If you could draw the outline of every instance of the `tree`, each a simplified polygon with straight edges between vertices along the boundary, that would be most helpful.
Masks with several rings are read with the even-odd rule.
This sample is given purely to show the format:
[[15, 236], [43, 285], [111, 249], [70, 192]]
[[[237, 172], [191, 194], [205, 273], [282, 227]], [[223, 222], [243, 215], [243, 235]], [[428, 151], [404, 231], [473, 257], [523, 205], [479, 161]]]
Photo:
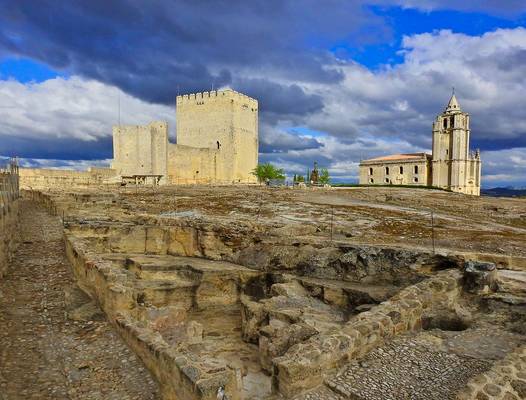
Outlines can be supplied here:
[[297, 175], [295, 178], [295, 182], [305, 182], [305, 179], [303, 175]]
[[269, 163], [259, 164], [251, 173], [257, 177], [259, 182], [265, 182], [272, 179], [285, 179], [284, 170], [280, 169]]
[[330, 183], [330, 177], [329, 172], [327, 168], [322, 168], [320, 174], [319, 178], [319, 182], [324, 185]]

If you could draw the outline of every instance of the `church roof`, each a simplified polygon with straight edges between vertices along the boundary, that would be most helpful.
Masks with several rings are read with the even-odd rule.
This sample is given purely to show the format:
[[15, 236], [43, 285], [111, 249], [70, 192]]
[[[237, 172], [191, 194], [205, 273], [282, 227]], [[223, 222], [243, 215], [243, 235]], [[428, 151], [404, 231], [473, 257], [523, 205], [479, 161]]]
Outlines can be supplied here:
[[424, 159], [428, 157], [430, 157], [431, 156], [425, 153], [406, 153], [404, 154], [395, 154], [364, 160], [361, 162], [367, 162], [390, 161], [395, 161], [399, 160], [403, 161], [418, 160]]
[[453, 93], [446, 108], [446, 112], [461, 111], [460, 106], [456, 97], [454, 93]]

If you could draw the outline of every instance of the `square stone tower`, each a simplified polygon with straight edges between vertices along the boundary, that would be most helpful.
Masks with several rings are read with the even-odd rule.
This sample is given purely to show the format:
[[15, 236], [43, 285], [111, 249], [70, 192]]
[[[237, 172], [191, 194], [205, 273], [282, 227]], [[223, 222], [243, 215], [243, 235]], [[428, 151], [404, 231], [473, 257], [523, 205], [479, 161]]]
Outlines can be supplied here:
[[113, 146], [114, 158], [112, 164], [112, 168], [116, 170], [118, 175], [124, 176], [145, 175], [157, 175], [162, 176], [161, 183], [163, 183], [167, 173], [168, 126], [166, 122], [161, 121], [157, 121], [145, 126], [130, 125], [126, 126], [121, 125], [113, 127]]
[[462, 193], [476, 195], [480, 195], [481, 158], [478, 150], [474, 153], [469, 150], [470, 130], [470, 115], [462, 111], [455, 95], [453, 94], [444, 112], [438, 116], [433, 124], [432, 176], [432, 185]]
[[251, 173], [258, 163], [258, 101], [243, 94], [229, 89], [178, 96], [176, 103], [176, 125], [177, 145], [201, 148], [213, 149], [217, 151], [218, 163], [221, 167], [217, 177], [218, 181], [238, 182], [242, 183], [255, 182], [256, 178]]

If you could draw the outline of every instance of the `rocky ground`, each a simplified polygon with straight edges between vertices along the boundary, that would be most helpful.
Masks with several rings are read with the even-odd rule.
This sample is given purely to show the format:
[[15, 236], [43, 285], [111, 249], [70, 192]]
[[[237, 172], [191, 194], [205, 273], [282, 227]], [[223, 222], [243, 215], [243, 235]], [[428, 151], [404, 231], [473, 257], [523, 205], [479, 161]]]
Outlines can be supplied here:
[[7, 274], [0, 282], [0, 400], [33, 399], [142, 399], [160, 399], [157, 386], [137, 357], [129, 350], [100, 313], [75, 287], [65, 254], [62, 238], [62, 225], [58, 218], [52, 217], [43, 209], [28, 201], [21, 201], [21, 243], [8, 270]]
[[[320, 240], [329, 239], [344, 243], [380, 245], [425, 249], [430, 250], [434, 244], [438, 251], [480, 252], [511, 256], [526, 257], [526, 200], [518, 198], [501, 198], [469, 196], [437, 190], [371, 187], [363, 188], [303, 189], [252, 187], [171, 186], [152, 188], [102, 188], [76, 191], [76, 205], [80, 210], [71, 210], [72, 215], [91, 217], [97, 215], [118, 220], [125, 220], [140, 215], [192, 218], [211, 222], [256, 225], [264, 229], [287, 229], [295, 236], [305, 236]], [[54, 192], [54, 196], [63, 197], [65, 192]], [[433, 230], [432, 225], [431, 212], [433, 212]]]

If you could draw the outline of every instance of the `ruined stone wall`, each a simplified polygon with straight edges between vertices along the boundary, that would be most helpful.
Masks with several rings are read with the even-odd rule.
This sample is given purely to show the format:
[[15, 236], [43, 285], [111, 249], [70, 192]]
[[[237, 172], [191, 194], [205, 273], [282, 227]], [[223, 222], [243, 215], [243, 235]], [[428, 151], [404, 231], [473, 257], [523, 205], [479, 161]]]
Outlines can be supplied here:
[[326, 373], [332, 369], [338, 368], [350, 359], [360, 358], [389, 338], [402, 333], [421, 329], [423, 316], [431, 312], [435, 307], [441, 309], [449, 309], [453, 308], [461, 292], [460, 280], [461, 276], [458, 271], [446, 271], [418, 284], [406, 288], [390, 299], [369, 311], [360, 314], [348, 322], [340, 332], [314, 336], [306, 342], [297, 344], [291, 347], [284, 356], [277, 358], [273, 360], [276, 373], [275, 382], [280, 393], [290, 397], [317, 386], [321, 384]]
[[230, 398], [234, 400], [241, 400], [238, 396], [240, 389], [235, 370], [224, 364], [207, 364], [190, 358], [165, 342], [159, 333], [147, 327], [133, 316], [133, 310], [137, 308], [138, 296], [128, 282], [132, 278], [126, 272], [116, 268], [109, 262], [90, 250], [91, 244], [82, 238], [66, 233], [66, 253], [72, 265], [74, 274], [80, 287], [99, 303], [111, 322], [115, 325], [126, 342], [140, 358], [160, 383], [163, 399], [167, 400], [190, 399], [214, 400], [218, 385], [224, 385], [228, 392], [233, 394]]
[[471, 379], [468, 383], [465, 389], [460, 392], [457, 397], [460, 400], [487, 400], [491, 399], [498, 400], [517, 400], [526, 398], [526, 345], [518, 347], [516, 350], [507, 355], [504, 359], [499, 361], [488, 371]]
[[19, 172], [20, 176], [20, 188], [26, 190], [41, 190], [60, 189], [83, 188], [105, 184], [116, 176], [116, 172], [108, 168], [91, 168], [86, 171], [82, 171], [58, 169], [20, 168]]
[[13, 170], [0, 170], [0, 278], [6, 273], [9, 260], [16, 246], [18, 238], [18, 223], [19, 193], [18, 170], [15, 165]]

